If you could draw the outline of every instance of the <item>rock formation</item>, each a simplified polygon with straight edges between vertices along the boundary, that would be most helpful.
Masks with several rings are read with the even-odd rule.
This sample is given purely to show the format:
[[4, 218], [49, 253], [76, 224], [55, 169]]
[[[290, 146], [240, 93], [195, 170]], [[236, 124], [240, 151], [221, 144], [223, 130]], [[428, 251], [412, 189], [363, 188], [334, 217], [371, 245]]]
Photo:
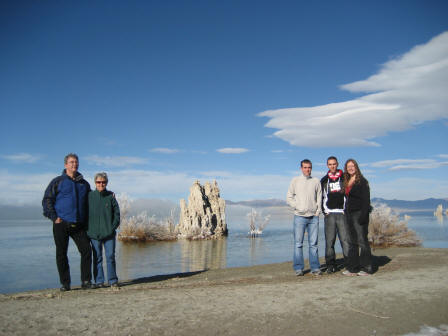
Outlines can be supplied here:
[[190, 189], [190, 194], [188, 198], [188, 206], [183, 198], [180, 201], [180, 221], [175, 230], [179, 238], [201, 239], [216, 238], [226, 236], [228, 232], [225, 217], [225, 200], [220, 197], [219, 190], [216, 180], [212, 183], [206, 182], [202, 187], [198, 181], [195, 181]]

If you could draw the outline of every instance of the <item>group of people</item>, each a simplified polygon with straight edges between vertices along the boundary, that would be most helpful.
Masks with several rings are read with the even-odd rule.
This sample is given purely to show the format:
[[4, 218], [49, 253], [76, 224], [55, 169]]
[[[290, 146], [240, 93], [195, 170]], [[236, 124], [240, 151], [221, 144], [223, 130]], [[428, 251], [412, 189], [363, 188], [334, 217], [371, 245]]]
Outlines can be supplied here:
[[[370, 207], [370, 194], [368, 181], [363, 177], [356, 161], [352, 159], [346, 160], [344, 172], [338, 168], [337, 157], [332, 156], [327, 159], [328, 173], [320, 180], [311, 176], [312, 162], [307, 159], [301, 161], [302, 175], [293, 178], [288, 189], [287, 202], [294, 210], [294, 245], [293, 268], [298, 276], [304, 275], [303, 241], [306, 230], [308, 235], [309, 249], [309, 261], [312, 274], [321, 275], [318, 253], [318, 237], [319, 215], [323, 212], [325, 216], [325, 233], [326, 247], [325, 254], [327, 273], [333, 273], [338, 271], [334, 247], [337, 234], [341, 243], [346, 269], [343, 274], [348, 276], [367, 275], [372, 273], [371, 251], [367, 237]], [[61, 175], [53, 179], [46, 189], [42, 202], [44, 216], [53, 221], [53, 234], [56, 247], [56, 262], [61, 285], [60, 291], [69, 291], [71, 287], [70, 269], [67, 254], [70, 236], [75, 243], [81, 256], [81, 285], [83, 289], [106, 287], [103, 265], [103, 247], [106, 257], [108, 286], [118, 287], [115, 258], [116, 230], [120, 223], [120, 212], [118, 203], [113, 193], [107, 189], [108, 177], [106, 173], [97, 173], [94, 178], [95, 190], [92, 191], [89, 184], [78, 171], [79, 161], [77, 154], [70, 153], [64, 157], [64, 169]], [[94, 281], [92, 285], [92, 254], [93, 256], [93, 274]]]
[[[118, 280], [116, 272], [115, 252], [116, 240], [116, 230], [120, 223], [120, 212], [118, 203], [115, 198], [114, 194], [106, 189], [108, 182], [108, 175], [103, 172], [95, 174], [94, 180], [96, 189], [92, 191], [89, 184], [78, 171], [79, 161], [77, 154], [70, 153], [64, 157], [64, 169], [61, 175], [53, 179], [46, 189], [42, 203], [44, 216], [50, 219], [53, 223], [53, 233], [56, 249], [56, 262], [61, 285], [60, 291], [69, 291], [71, 287], [71, 281], [69, 263], [67, 255], [69, 240], [69, 236], [74, 241], [81, 256], [81, 287], [84, 289], [106, 287], [103, 265], [103, 247], [106, 255], [108, 286], [118, 287]], [[93, 255], [93, 272], [94, 281], [92, 285], [92, 253]]]
[[369, 214], [371, 210], [370, 199], [370, 190], [368, 182], [362, 174], [357, 163], [354, 159], [347, 160], [344, 167], [344, 171], [338, 169], [338, 159], [331, 155], [327, 160], [328, 173], [320, 180], [311, 176], [312, 164], [308, 159], [302, 160], [300, 164], [302, 175], [292, 178], [287, 194], [287, 203], [294, 211], [293, 233], [294, 242], [293, 268], [297, 276], [304, 276], [303, 243], [306, 230], [308, 236], [310, 272], [315, 275], [322, 275], [318, 252], [318, 239], [319, 215], [323, 212], [324, 216], [325, 238], [326, 246], [325, 250], [326, 272], [333, 273], [338, 271], [334, 246], [337, 235], [341, 244], [344, 259], [345, 269], [342, 274], [348, 276], [366, 276], [373, 273], [372, 258], [368, 237]]

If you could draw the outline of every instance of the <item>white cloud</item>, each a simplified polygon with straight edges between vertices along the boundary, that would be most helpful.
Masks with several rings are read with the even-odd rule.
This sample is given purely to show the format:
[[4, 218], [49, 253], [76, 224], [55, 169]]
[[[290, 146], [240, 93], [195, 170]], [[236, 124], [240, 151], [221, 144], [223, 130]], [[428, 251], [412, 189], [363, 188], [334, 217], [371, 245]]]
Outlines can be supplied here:
[[379, 72], [365, 80], [343, 85], [343, 89], [353, 92], [365, 92], [369, 94], [353, 100], [325, 105], [318, 106], [281, 109], [265, 111], [257, 115], [271, 118], [264, 126], [277, 129], [275, 136], [296, 146], [308, 147], [363, 146], [380, 146], [372, 139], [394, 132], [408, 130], [424, 122], [448, 118], [448, 97], [446, 93], [448, 89], [448, 32], [444, 32], [427, 43], [413, 48], [402, 56], [383, 64]]
[[43, 197], [45, 189], [49, 183], [55, 176], [52, 174], [18, 174], [12, 173], [6, 170], [0, 170], [0, 204], [17, 205], [28, 205], [30, 204], [39, 205]]
[[244, 148], [223, 148], [219, 149], [216, 149], [218, 150], [216, 151], [224, 154], [239, 154], [244, 153], [249, 151], [248, 149]]
[[443, 159], [448, 159], [448, 154], [440, 154], [437, 156]]
[[144, 158], [124, 156], [107, 156], [103, 157], [96, 155], [91, 155], [86, 157], [85, 156], [85, 160], [91, 164], [94, 164], [99, 166], [114, 167], [124, 167], [134, 165], [138, 165], [145, 164], [149, 161]]
[[154, 148], [149, 151], [151, 152], [166, 154], [174, 154], [179, 152], [179, 150], [178, 149], [162, 148]]
[[443, 162], [432, 159], [395, 159], [393, 160], [387, 160], [375, 162], [369, 165], [372, 167], [379, 168], [387, 168], [392, 171], [401, 170], [418, 170], [433, 169], [448, 165], [448, 162]]
[[232, 173], [227, 171], [205, 171], [200, 173], [202, 174], [200, 175], [204, 176], [208, 176], [217, 179], [221, 177], [228, 177], [232, 176]]
[[0, 156], [5, 159], [6, 159], [15, 163], [32, 163], [36, 162], [42, 158], [38, 155], [34, 155], [27, 153], [17, 153], [19, 154], [6, 155]]
[[[147, 198], [169, 199], [177, 203], [180, 198], [187, 198], [191, 186], [195, 180], [200, 180], [202, 184], [206, 181], [211, 181], [216, 178], [220, 188], [222, 198], [233, 200], [240, 200], [274, 198], [284, 198], [292, 176], [287, 176], [271, 174], [253, 175], [221, 171], [222, 172], [206, 172], [196, 175], [183, 172], [174, 172], [124, 169], [122, 170], [108, 172], [109, 180], [108, 188], [118, 194], [126, 193], [134, 199]], [[57, 174], [15, 174], [4, 170], [0, 172], [0, 204], [40, 204], [46, 187]], [[81, 171], [88, 182], [92, 183], [95, 171]]]
[[110, 179], [109, 187], [116, 192], [126, 192], [134, 198], [157, 198], [174, 199], [184, 194], [188, 193], [189, 188], [196, 178], [194, 177], [182, 172], [167, 172], [144, 170], [121, 170], [119, 171], [109, 172]]
[[[109, 172], [109, 183], [108, 188], [118, 194], [127, 193], [133, 199], [151, 198], [171, 200], [177, 204], [180, 198], [187, 198], [190, 187], [197, 178], [202, 183], [216, 178], [223, 198], [234, 201], [271, 198], [284, 199], [290, 182], [293, 176], [299, 174], [297, 170], [290, 175], [266, 174], [257, 175], [226, 171], [214, 172], [204, 172], [197, 175], [184, 172], [174, 172], [125, 169]], [[448, 182], [435, 178], [403, 178], [378, 182], [377, 177], [368, 176], [372, 192], [372, 197], [380, 197], [391, 199], [417, 200], [431, 197], [442, 198], [447, 198]], [[40, 205], [45, 189], [49, 183], [57, 174], [17, 174], [4, 170], [0, 170], [0, 204], [31, 205]], [[95, 171], [83, 171], [85, 179], [92, 183]], [[313, 171], [313, 177], [322, 177], [326, 171]]]
[[112, 139], [105, 137], [100, 137], [99, 136], [98, 141], [101, 143], [105, 145], [112, 146], [116, 146], [118, 145], [116, 141]]
[[284, 198], [290, 181], [292, 177], [272, 174], [256, 175], [249, 175], [224, 171], [216, 172], [204, 172], [197, 175], [181, 172], [169, 172], [138, 170], [124, 170], [110, 173], [110, 189], [119, 192], [126, 192], [134, 198], [160, 198], [171, 199], [177, 202], [181, 198], [187, 198], [191, 186], [196, 179], [202, 183], [216, 179], [221, 191], [221, 196], [226, 199], [237, 200], [272, 198]]

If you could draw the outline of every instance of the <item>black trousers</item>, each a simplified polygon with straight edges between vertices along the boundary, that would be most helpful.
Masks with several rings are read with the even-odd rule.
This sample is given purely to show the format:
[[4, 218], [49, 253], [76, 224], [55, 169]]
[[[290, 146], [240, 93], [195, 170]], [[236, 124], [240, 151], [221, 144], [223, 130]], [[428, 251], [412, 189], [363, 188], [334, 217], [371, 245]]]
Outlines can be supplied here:
[[67, 255], [69, 240], [70, 236], [75, 243], [81, 256], [81, 260], [80, 264], [81, 270], [81, 281], [91, 281], [91, 273], [92, 255], [90, 241], [82, 224], [78, 223], [70, 223], [64, 221], [58, 224], [53, 223], [53, 232], [56, 249], [56, 262], [59, 274], [61, 285], [68, 285], [71, 283], [69, 263]]
[[346, 264], [346, 268], [351, 272], [357, 272], [362, 270], [372, 274], [372, 259], [371, 250], [368, 239], [368, 230], [369, 218], [361, 218], [361, 211], [354, 211], [346, 214], [348, 237], [349, 235], [349, 247], [348, 256]]

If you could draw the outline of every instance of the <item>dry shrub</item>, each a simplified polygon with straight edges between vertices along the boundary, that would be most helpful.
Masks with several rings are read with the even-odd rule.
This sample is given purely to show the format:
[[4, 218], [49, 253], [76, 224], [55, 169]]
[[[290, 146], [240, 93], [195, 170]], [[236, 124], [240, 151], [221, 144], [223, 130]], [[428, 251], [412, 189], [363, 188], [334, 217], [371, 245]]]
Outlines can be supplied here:
[[399, 216], [392, 211], [392, 209], [383, 204], [378, 204], [374, 209], [370, 215], [369, 230], [368, 236], [371, 247], [405, 247], [420, 246], [422, 241], [418, 237], [415, 232], [407, 227], [407, 220], [400, 221]]
[[118, 236], [118, 240], [125, 242], [137, 242], [160, 241], [175, 240], [176, 236], [174, 233], [174, 222], [171, 217], [167, 218], [165, 222], [157, 221], [155, 217], [149, 217], [145, 211], [136, 216], [132, 216], [127, 218], [123, 218], [120, 225], [120, 230]]
[[145, 211], [135, 216], [127, 216], [129, 211], [131, 202], [127, 194], [122, 194], [116, 197], [119, 203], [121, 214], [121, 219], [118, 236], [118, 240], [125, 242], [139, 242], [160, 241], [175, 240], [176, 236], [174, 232], [174, 210], [172, 210], [170, 216], [163, 221], [159, 221], [153, 216], [149, 216]]

